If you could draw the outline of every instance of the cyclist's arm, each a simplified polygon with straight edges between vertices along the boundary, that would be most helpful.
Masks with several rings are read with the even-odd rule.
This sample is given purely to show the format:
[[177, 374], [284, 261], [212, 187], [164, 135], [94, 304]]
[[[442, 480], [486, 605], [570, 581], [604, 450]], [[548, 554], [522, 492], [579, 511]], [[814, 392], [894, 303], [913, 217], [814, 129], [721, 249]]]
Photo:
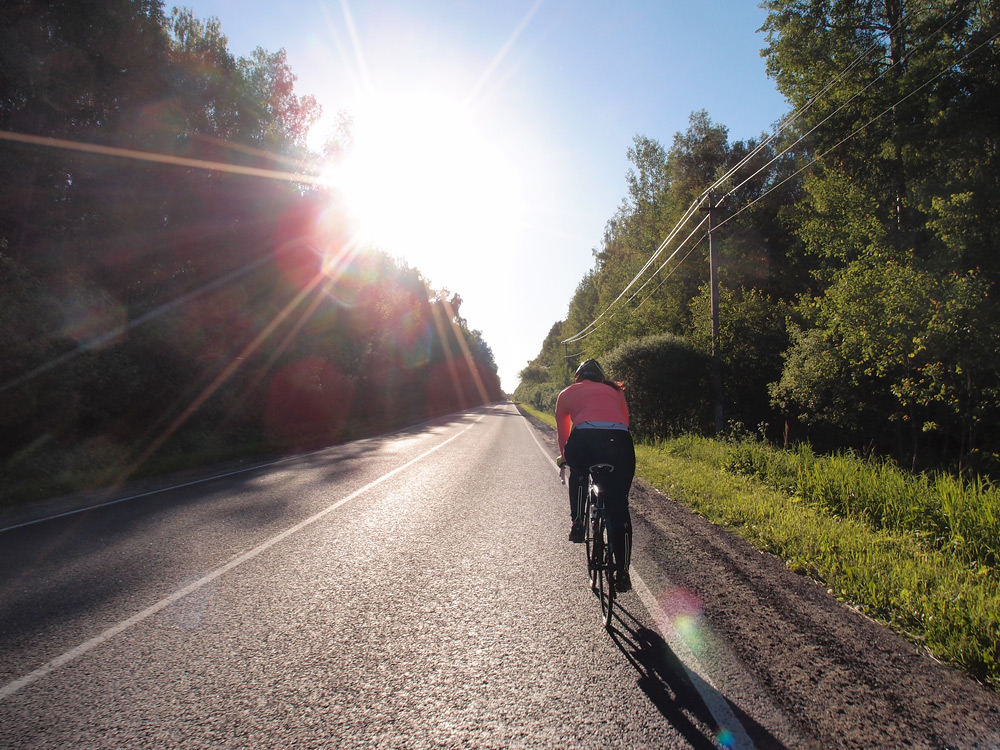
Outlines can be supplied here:
[[570, 413], [562, 393], [557, 398], [555, 413], [555, 417], [557, 429], [557, 436], [560, 456], [565, 460], [565, 455], [564, 451], [566, 442], [570, 433], [572, 422]]

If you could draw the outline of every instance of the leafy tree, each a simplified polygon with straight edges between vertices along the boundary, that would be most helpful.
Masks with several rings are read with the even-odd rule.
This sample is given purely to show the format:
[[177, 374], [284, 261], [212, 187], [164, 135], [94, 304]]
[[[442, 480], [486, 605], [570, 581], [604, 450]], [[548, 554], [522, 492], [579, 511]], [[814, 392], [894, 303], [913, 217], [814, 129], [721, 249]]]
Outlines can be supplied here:
[[293, 86], [296, 79], [287, 63], [287, 55], [283, 49], [271, 54], [257, 46], [248, 59], [241, 59], [239, 67], [247, 89], [250, 113], [241, 112], [241, 124], [249, 127], [248, 137], [254, 144], [272, 154], [279, 154], [287, 150], [293, 154], [302, 153], [309, 129], [319, 117], [320, 110], [315, 98], [311, 96], [299, 97], [294, 94]]
[[[768, 389], [774, 403], [790, 421], [813, 428], [812, 436], [828, 437], [826, 448], [842, 444], [856, 436], [862, 422], [860, 416], [868, 412], [867, 402], [858, 403], [858, 394], [863, 392], [857, 386], [848, 365], [822, 329], [793, 325], [789, 327], [791, 346], [783, 352], [784, 365], [779, 379], [769, 384]], [[786, 422], [785, 433], [786, 446], [792, 436]], [[837, 431], [830, 436], [831, 427]]]
[[[722, 201], [713, 218], [713, 247], [719, 259], [721, 331], [728, 413], [745, 423], [774, 422], [777, 407], [797, 437], [808, 436], [826, 448], [850, 446], [865, 452], [886, 452], [914, 467], [940, 463], [983, 468], [997, 449], [998, 285], [1000, 281], [996, 117], [998, 103], [997, 12], [992, 3], [879, 2], [768, 0], [766, 59], [769, 72], [795, 109], [779, 136], [730, 143], [726, 129], [698, 111], [668, 149], [637, 135], [629, 151], [628, 194], [608, 224], [593, 269], [575, 290], [566, 321], [554, 325], [539, 356], [522, 372], [522, 387], [538, 402], [555, 392], [563, 374], [554, 367], [554, 336], [585, 332], [573, 353], [605, 359], [612, 350], [667, 332], [682, 337], [704, 358], [712, 346], [703, 250], [659, 268], [660, 259], [623, 293], [685, 213], [711, 188]], [[634, 387], [667, 390], [654, 368], [638, 369], [630, 376]]]
[[[637, 136], [627, 154], [635, 167], [628, 174], [629, 195], [606, 228], [602, 250], [597, 253], [594, 284], [598, 292], [597, 311], [607, 310], [613, 303], [617, 306], [585, 345], [588, 354], [594, 356], [615, 346], [624, 339], [640, 337], [662, 331], [668, 331], [681, 335], [689, 326], [688, 303], [707, 276], [707, 270], [694, 263], [674, 263], [660, 271], [656, 270], [663, 260], [647, 274], [653, 276], [644, 287], [634, 286], [625, 298], [616, 302], [626, 287], [641, 270], [691, 204], [712, 182], [727, 160], [727, 129], [713, 124], [705, 111], [692, 114], [688, 131], [675, 134], [672, 148], [668, 152], [651, 139]], [[676, 240], [682, 240], [694, 226], [692, 222]], [[671, 246], [661, 257], [666, 260], [672, 250]]]
[[797, 336], [780, 383], [772, 392], [783, 406], [809, 419], [822, 418], [844, 429], [859, 430], [866, 440], [878, 442], [890, 436], [872, 429], [873, 424], [895, 424], [895, 443], [882, 446], [914, 466], [927, 460], [921, 456], [935, 445], [958, 442], [960, 458], [975, 447], [978, 428], [996, 390], [995, 326], [979, 319], [986, 300], [986, 285], [974, 276], [940, 276], [912, 265], [868, 259], [850, 264], [815, 305], [817, 331]]
[[[798, 152], [821, 160], [806, 182], [806, 197], [789, 214], [807, 252], [820, 261], [815, 278], [829, 287], [808, 304], [806, 320], [820, 330], [797, 333], [781, 382], [772, 391], [777, 401], [799, 412], [808, 403], [829, 424], [850, 429], [854, 441], [886, 447], [910, 464], [957, 453], [960, 462], [976, 444], [994, 388], [991, 376], [979, 364], [995, 362], [998, 348], [992, 334], [998, 311], [995, 304], [998, 186], [993, 176], [998, 134], [983, 124], [997, 105], [996, 47], [985, 43], [995, 31], [995, 9], [985, 3], [832, 3], [805, 5], [787, 0], [767, 1], [768, 69], [783, 92], [801, 111], [797, 127], [803, 138]], [[844, 384], [835, 388], [819, 373], [840, 373]], [[973, 362], [955, 347], [958, 341], [976, 354]], [[895, 440], [887, 439], [885, 425], [894, 425]], [[838, 365], [823, 368], [820, 358]]]
[[[786, 305], [771, 299], [759, 289], [748, 286], [733, 290], [720, 285], [719, 294], [720, 321], [719, 348], [723, 371], [724, 414], [728, 420], [754, 429], [763, 424], [768, 425], [775, 436], [781, 421], [773, 409], [768, 396], [768, 386], [781, 376], [783, 362], [781, 354], [789, 345]], [[710, 308], [710, 291], [707, 284], [692, 302], [692, 332], [689, 340], [692, 346], [707, 357], [712, 355], [712, 332]]]
[[[355, 244], [353, 227], [333, 196], [297, 184], [240, 174], [242, 166], [299, 170], [308, 129], [320, 112], [313, 98], [297, 96], [285, 53], [256, 49], [247, 59], [233, 56], [217, 20], [201, 21], [186, 9], [165, 17], [160, 3], [147, 0], [67, 3], [23, 0], [0, 8], [0, 127], [26, 134], [155, 153], [159, 162], [0, 141], [0, 290], [0, 456], [6, 477], [31, 477], [97, 461], [115, 463], [117, 472], [130, 471], [157, 453], [228, 449], [233, 443], [295, 447], [390, 427], [502, 396], [492, 350], [460, 315], [461, 297], [428, 290], [419, 272]], [[349, 118], [343, 118], [342, 148], [350, 147]]]
[[[709, 318], [699, 303], [708, 275], [704, 229], [695, 235], [671, 262], [663, 264], [704, 215], [696, 213], [634, 287], [623, 295], [624, 288], [639, 272], [682, 217], [727, 170], [742, 163], [742, 180], [722, 180], [716, 189], [731, 193], [726, 226], [713, 237], [722, 259], [722, 277], [734, 287], [749, 289], [747, 299], [793, 299], [808, 273], [796, 240], [792, 239], [778, 214], [797, 189], [790, 157], [778, 157], [770, 146], [759, 147], [755, 140], [729, 144], [726, 127], [714, 124], [705, 112], [695, 112], [685, 133], [677, 133], [669, 151], [647, 137], [636, 136], [627, 154], [634, 165], [628, 176], [628, 195], [607, 226], [601, 250], [595, 253], [595, 267], [581, 280], [570, 303], [567, 320], [553, 327], [539, 355], [522, 374], [523, 387], [514, 394], [543, 407], [569, 380], [553, 335], [584, 333], [568, 354], [602, 358], [624, 341], [641, 339], [667, 331], [677, 336], [693, 335], [703, 353], [711, 350], [698, 338]], [[739, 390], [740, 416], [766, 422], [771, 411], [763, 379], [754, 398], [746, 397], [752, 386]], [[745, 347], [733, 346], [732, 372], [752, 372], [769, 356]], [[749, 333], [760, 321], [733, 321], [733, 326]], [[763, 334], [768, 345], [781, 346], [781, 332]], [[770, 353], [770, 369], [776, 378], [780, 349]], [[733, 316], [753, 315], [736, 305]], [[763, 291], [755, 298], [754, 286]]]

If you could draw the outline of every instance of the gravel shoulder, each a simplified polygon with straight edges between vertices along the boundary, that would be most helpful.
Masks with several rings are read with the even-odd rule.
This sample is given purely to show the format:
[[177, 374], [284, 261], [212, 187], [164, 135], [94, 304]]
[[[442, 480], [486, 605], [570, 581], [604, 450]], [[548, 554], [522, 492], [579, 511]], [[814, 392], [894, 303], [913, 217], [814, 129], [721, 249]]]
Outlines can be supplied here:
[[[827, 748], [1000, 748], [1000, 696], [947, 664], [938, 663], [924, 649], [842, 603], [817, 582], [789, 570], [780, 559], [757, 550], [740, 537], [714, 525], [637, 478], [630, 497], [638, 553], [641, 547], [672, 586], [695, 595], [715, 638], [722, 641], [752, 685], [766, 693], [761, 703], [776, 707], [782, 716], [753, 715], [751, 720], [765, 730], [753, 737], [760, 748], [810, 745]], [[526, 415], [555, 451], [554, 430]]]

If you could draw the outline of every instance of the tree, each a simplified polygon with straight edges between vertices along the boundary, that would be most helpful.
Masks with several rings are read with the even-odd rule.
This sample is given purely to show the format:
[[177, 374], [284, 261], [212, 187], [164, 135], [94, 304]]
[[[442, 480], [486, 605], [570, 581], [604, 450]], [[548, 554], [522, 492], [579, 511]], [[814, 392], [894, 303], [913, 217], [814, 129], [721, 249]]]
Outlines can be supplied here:
[[975, 276], [941, 276], [911, 264], [868, 258], [850, 264], [815, 304], [815, 333], [798, 334], [779, 385], [771, 392], [786, 409], [851, 430], [862, 428], [861, 435], [876, 445], [890, 436], [871, 429], [880, 423], [894, 425], [894, 442], [880, 446], [912, 466], [928, 462], [925, 453], [936, 445], [947, 456], [949, 442], [958, 443], [959, 462], [975, 447], [978, 428], [990, 408], [997, 388], [995, 324], [982, 316], [987, 304], [986, 285]]
[[[984, 42], [995, 35], [996, 11], [989, 3], [938, 4], [925, 1], [803, 4], [789, 0], [767, 1], [768, 70], [799, 113], [796, 151], [816, 162], [805, 183], [806, 195], [788, 215], [806, 250], [816, 261], [816, 286], [802, 302], [803, 322], [818, 328], [797, 333], [780, 382], [771, 390], [776, 399], [798, 413], [810, 402], [828, 423], [850, 430], [851, 442], [879, 446], [912, 465], [957, 455], [960, 463], [976, 443], [994, 390], [993, 378], [979, 365], [996, 361], [998, 347], [991, 335], [1000, 311], [996, 308], [998, 184], [995, 175], [998, 132], [984, 125], [997, 108], [997, 47]], [[954, 346], [958, 341], [976, 353], [974, 362]], [[839, 373], [844, 382], [835, 387], [823, 374]]]
[[[708, 274], [703, 230], [695, 232], [682, 248], [681, 241], [691, 234], [704, 214], [696, 211], [668, 243], [663, 242], [710, 186], [732, 193], [728, 219], [714, 237], [722, 259], [723, 276], [733, 288], [747, 289], [747, 300], [794, 299], [807, 272], [798, 243], [791, 239], [778, 214], [800, 185], [793, 177], [791, 157], [779, 157], [770, 146], [760, 146], [754, 140], [729, 144], [727, 128], [713, 123], [706, 112], [695, 112], [685, 133], [677, 133], [669, 151], [648, 137], [636, 136], [627, 153], [634, 166], [628, 173], [628, 194], [606, 227], [603, 245], [595, 254], [595, 267], [579, 283], [570, 304], [566, 321], [552, 328], [569, 336], [583, 331], [584, 336], [572, 343], [569, 354], [602, 358], [624, 341], [637, 340], [666, 332], [702, 343], [698, 337], [708, 316], [694, 300], [700, 299]], [[531, 387], [517, 392], [542, 404], [566, 383], [566, 367], [553, 352], [552, 331], [524, 377]], [[747, 347], [730, 347], [732, 372], [751, 372], [766, 358], [773, 372], [780, 353], [760, 354]], [[748, 396], [750, 386], [740, 391], [741, 416], [765, 422], [771, 409], [763, 380], [754, 398]], [[750, 305], [733, 307], [732, 329], [748, 333], [763, 322]], [[762, 343], [781, 347], [782, 333], [762, 328], [755, 330]], [[627, 292], [622, 293], [659, 248], [662, 253]], [[742, 169], [724, 180], [719, 179], [737, 165]], [[551, 374], [543, 387], [539, 372]], [[782, 317], [774, 315], [768, 325]]]
[[[789, 345], [786, 305], [771, 298], [755, 287], [743, 287], [733, 290], [720, 285], [719, 294], [720, 321], [719, 348], [723, 369], [724, 413], [730, 421], [753, 429], [762, 424], [771, 426], [773, 435], [780, 426], [768, 395], [768, 385], [780, 378], [783, 362], [781, 354]], [[710, 291], [707, 284], [692, 302], [692, 332], [689, 338], [691, 345], [708, 358], [712, 353], [712, 331], [710, 309]]]
[[[238, 172], [245, 165], [289, 170], [305, 153], [305, 135], [320, 111], [311, 97], [298, 97], [285, 53], [257, 49], [247, 58], [234, 58], [217, 20], [200, 21], [185, 9], [164, 18], [161, 3], [148, 0], [65, 3], [25, 0], [0, 6], [0, 127], [28, 134], [156, 154], [157, 162], [0, 141], [0, 324], [0, 452], [6, 476], [37, 477], [39, 466], [54, 475], [67, 466], [111, 463], [127, 474], [161, 451], [225, 453], [235, 445], [296, 446], [394, 426], [502, 396], [492, 351], [484, 338], [460, 317], [460, 296], [429, 291], [419, 273], [370, 248], [361, 248], [336, 196], [286, 180], [268, 180]], [[349, 119], [343, 119], [343, 143], [349, 143]]]

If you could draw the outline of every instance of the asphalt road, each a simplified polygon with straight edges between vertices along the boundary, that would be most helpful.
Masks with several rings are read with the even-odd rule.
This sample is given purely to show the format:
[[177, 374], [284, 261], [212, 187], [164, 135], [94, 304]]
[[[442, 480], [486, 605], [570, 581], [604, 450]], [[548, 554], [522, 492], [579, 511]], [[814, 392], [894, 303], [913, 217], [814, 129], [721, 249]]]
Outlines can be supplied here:
[[[869, 741], [886, 727], [875, 717], [872, 729], [849, 713], [825, 726], [828, 705], [813, 717], [793, 689], [786, 695], [749, 656], [732, 623], [696, 582], [719, 588], [714, 571], [728, 569], [709, 553], [678, 556], [682, 538], [709, 550], [715, 533], [694, 525], [673, 541], [663, 531], [697, 521], [657, 517], [673, 503], [642, 490], [632, 496], [636, 532], [632, 592], [623, 596], [613, 632], [606, 632], [586, 578], [583, 547], [567, 543], [568, 501], [554, 469], [552, 435], [533, 426], [505, 402], [404, 431], [279, 462], [114, 498], [115, 502], [0, 531], [0, 748], [272, 747], [323, 748], [538, 747], [775, 748], [873, 746]], [[970, 723], [995, 720], [988, 697]], [[778, 660], [790, 675], [810, 668]], [[792, 574], [776, 566], [760, 578]], [[744, 602], [743, 623], [758, 604]]]

